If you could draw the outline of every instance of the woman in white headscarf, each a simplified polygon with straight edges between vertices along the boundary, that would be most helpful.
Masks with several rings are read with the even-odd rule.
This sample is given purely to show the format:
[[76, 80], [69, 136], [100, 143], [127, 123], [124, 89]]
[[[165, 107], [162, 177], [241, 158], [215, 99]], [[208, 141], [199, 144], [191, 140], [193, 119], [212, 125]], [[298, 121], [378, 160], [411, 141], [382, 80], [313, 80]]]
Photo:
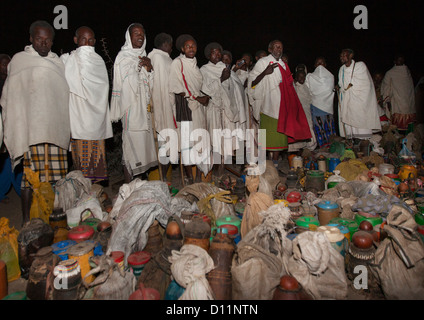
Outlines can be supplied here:
[[153, 83], [153, 69], [149, 58], [147, 58], [145, 49], [146, 45], [146, 39], [144, 29], [142, 25], [138, 23], [133, 23], [128, 28], [125, 35], [126, 40], [115, 60], [113, 86], [111, 102], [111, 119], [115, 122], [121, 119], [123, 128], [122, 136], [123, 142], [123, 159], [125, 179], [127, 183], [131, 181], [134, 176], [145, 172], [152, 167], [157, 166], [158, 162], [153, 133], [150, 109], [151, 87]]

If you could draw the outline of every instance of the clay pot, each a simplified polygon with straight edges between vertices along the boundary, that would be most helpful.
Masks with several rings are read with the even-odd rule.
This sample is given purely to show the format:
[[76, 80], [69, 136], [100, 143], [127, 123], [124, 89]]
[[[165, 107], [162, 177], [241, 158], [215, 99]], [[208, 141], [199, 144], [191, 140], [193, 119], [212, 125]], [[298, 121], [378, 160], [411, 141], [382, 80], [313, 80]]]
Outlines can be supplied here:
[[373, 229], [373, 225], [368, 221], [365, 220], [363, 221], [359, 224], [359, 229], [365, 231], [372, 231]]
[[101, 232], [110, 228], [111, 228], [111, 224], [109, 222], [103, 221], [104, 222], [100, 222], [97, 226], [97, 231], [100, 232]]
[[301, 285], [294, 277], [288, 275], [284, 275], [280, 280], [280, 285], [275, 289], [274, 294], [272, 300], [313, 300], [313, 297], [306, 293]]
[[180, 228], [177, 222], [175, 221], [170, 221], [167, 226], [166, 229], [166, 235], [168, 239], [178, 239], [176, 240], [182, 239], [182, 233]]
[[352, 238], [352, 241], [354, 245], [358, 248], [363, 249], [367, 249], [372, 247], [373, 243], [374, 240], [372, 235], [369, 232], [361, 230], [356, 232], [355, 232]]

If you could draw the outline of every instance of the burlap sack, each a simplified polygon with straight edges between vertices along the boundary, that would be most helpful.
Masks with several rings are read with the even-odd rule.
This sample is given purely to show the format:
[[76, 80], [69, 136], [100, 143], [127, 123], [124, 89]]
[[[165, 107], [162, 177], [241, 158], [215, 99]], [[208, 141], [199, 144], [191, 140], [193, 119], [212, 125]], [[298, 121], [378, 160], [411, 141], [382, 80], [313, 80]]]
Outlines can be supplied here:
[[293, 240], [293, 254], [288, 263], [288, 270], [290, 275], [296, 278], [306, 291], [316, 300], [327, 299], [346, 299], [348, 290], [347, 279], [345, 271], [344, 260], [343, 256], [332, 247], [328, 239], [324, 233], [308, 231], [300, 234]]
[[388, 237], [380, 244], [376, 252], [374, 263], [370, 265], [371, 271], [377, 278], [386, 298], [391, 300], [396, 299], [403, 300], [424, 299], [424, 244], [417, 232], [417, 225], [412, 215], [403, 207], [395, 205], [391, 210], [387, 218], [387, 224], [383, 229], [388, 233]]

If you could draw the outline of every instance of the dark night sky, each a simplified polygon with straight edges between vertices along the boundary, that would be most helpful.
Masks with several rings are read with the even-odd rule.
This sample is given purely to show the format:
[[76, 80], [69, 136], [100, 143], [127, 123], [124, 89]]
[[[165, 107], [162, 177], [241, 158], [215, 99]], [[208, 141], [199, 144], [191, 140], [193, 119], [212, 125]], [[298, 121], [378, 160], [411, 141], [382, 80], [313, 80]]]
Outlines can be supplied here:
[[[74, 50], [73, 37], [75, 29], [82, 25], [87, 25], [93, 28], [96, 33], [97, 42], [96, 46], [97, 52], [103, 55], [100, 39], [106, 38], [108, 49], [113, 60], [124, 42], [124, 32], [131, 22], [141, 22], [146, 29], [147, 41], [147, 52], [152, 49], [154, 36], [161, 32], [167, 32], [176, 39], [181, 33], [191, 33], [198, 42], [198, 58], [199, 66], [206, 62], [203, 53], [204, 48], [209, 42], [217, 41], [226, 49], [231, 51], [236, 60], [244, 52], [249, 52], [253, 55], [258, 49], [266, 49], [269, 42], [274, 39], [281, 39], [284, 45], [284, 52], [289, 55], [289, 66], [293, 70], [298, 63], [305, 63], [309, 71], [313, 71], [313, 63], [316, 56], [321, 55], [327, 57], [328, 67], [335, 75], [340, 65], [339, 56], [341, 49], [348, 47], [355, 51], [355, 58], [366, 63], [371, 72], [378, 71], [386, 71], [392, 67], [393, 56], [400, 51], [405, 54], [407, 63], [415, 79], [424, 72], [424, 57], [422, 49], [423, 33], [423, 6], [420, 1], [409, 0], [381, 1], [367, 1], [339, 0], [324, 1], [310, 0], [268, 1], [264, 0], [250, 1], [212, 1], [196, 0], [146, 1], [136, 0], [104, 1], [92, 0], [84, 1], [17, 1], [3, 0], [0, 12], [0, 52], [12, 55], [21, 50], [29, 43], [28, 27], [36, 19], [46, 20], [52, 24], [56, 16], [53, 12], [55, 5], [65, 5], [68, 10], [68, 30], [56, 30], [56, 36], [52, 51], [58, 53]], [[355, 5], [364, 4], [368, 10], [368, 30], [356, 30], [353, 25], [353, 21], [356, 16], [353, 12]], [[179, 53], [174, 49], [173, 58]]]

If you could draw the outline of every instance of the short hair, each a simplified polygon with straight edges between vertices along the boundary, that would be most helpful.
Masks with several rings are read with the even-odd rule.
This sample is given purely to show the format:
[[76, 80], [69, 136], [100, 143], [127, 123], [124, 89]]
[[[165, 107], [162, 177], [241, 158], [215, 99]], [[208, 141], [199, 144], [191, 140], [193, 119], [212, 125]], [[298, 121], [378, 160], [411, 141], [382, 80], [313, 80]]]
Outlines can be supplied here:
[[145, 33], [145, 31], [144, 27], [141, 23], [135, 22], [137, 23], [133, 23], [129, 26], [128, 30], [131, 35], [132, 30], [136, 27], [141, 27], [144, 33]]
[[178, 37], [176, 40], [176, 47], [178, 51], [181, 51], [181, 49], [186, 41], [191, 40], [195, 42], [197, 46], [197, 44], [196, 40], [191, 35], [187, 34], [183, 34], [179, 36]]
[[157, 48], [163, 47], [161, 46], [166, 43], [172, 44], [173, 40], [172, 36], [166, 33], [160, 33], [155, 37], [154, 42], [154, 46]]
[[348, 48], [344, 49], [343, 48], [342, 52], [346, 52], [350, 55], [351, 53], [353, 58], [354, 54], [354, 51], [352, 49]]
[[52, 37], [54, 38], [55, 37], [55, 33], [54, 29], [47, 21], [43, 20], [36, 20], [38, 21], [34, 21], [30, 26], [29, 30], [30, 36], [34, 36], [35, 29], [36, 27], [40, 27], [49, 29], [52, 33]]
[[274, 40], [273, 40], [269, 43], [268, 48], [269, 50], [274, 44], [274, 43], [278, 42], [282, 43], [283, 42], [277, 39], [276, 39]]
[[8, 59], [10, 62], [11, 58], [9, 55], [5, 54], [0, 54], [0, 61], [4, 59]]
[[255, 57], [259, 57], [262, 53], [263, 54], [267, 55], [267, 52], [266, 51], [261, 49], [262, 50], [258, 50], [255, 54]]
[[[245, 56], [249, 56], [249, 57], [252, 62], [253, 58], [252, 55], [249, 53], [246, 52], [242, 54], [241, 57]], [[263, 50], [262, 50], [262, 51], [266, 52]]]
[[323, 60], [325, 64], [326, 62], [326, 61], [325, 57], [321, 56], [319, 56], [315, 59], [315, 63], [319, 60]]
[[301, 74], [304, 74], [306, 77], [306, 71], [304, 69], [300, 69], [295, 72], [295, 77], [296, 77]]
[[87, 29], [93, 33], [94, 36], [95, 34], [94, 32], [91, 28], [87, 26], [82, 26], [78, 28], [77, 28], [75, 32], [75, 37], [78, 37], [79, 33], [82, 29]]
[[222, 55], [228, 55], [232, 61], [232, 58], [233, 60], [232, 54], [229, 50], [223, 50], [222, 53]]
[[211, 51], [214, 49], [220, 49], [221, 53], [223, 50], [223, 49], [221, 45], [219, 43], [215, 42], [211, 42], [205, 47], [204, 52], [206, 58], [209, 59], [211, 54]]

